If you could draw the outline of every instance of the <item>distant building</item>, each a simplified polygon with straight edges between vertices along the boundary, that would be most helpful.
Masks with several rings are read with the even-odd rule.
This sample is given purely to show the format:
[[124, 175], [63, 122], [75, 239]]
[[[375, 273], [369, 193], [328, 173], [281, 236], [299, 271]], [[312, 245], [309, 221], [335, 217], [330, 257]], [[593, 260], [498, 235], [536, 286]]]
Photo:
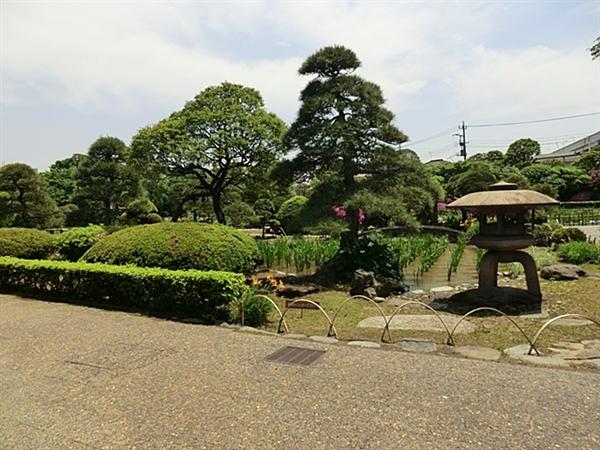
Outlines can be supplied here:
[[426, 165], [441, 164], [449, 162], [444, 160], [440, 158], [441, 159], [434, 159], [427, 162], [424, 164]]
[[600, 131], [599, 131], [574, 142], [553, 152], [544, 154], [537, 155], [535, 158], [536, 162], [540, 162], [561, 161], [568, 164], [575, 162], [581, 157], [581, 155], [595, 147], [600, 146]]

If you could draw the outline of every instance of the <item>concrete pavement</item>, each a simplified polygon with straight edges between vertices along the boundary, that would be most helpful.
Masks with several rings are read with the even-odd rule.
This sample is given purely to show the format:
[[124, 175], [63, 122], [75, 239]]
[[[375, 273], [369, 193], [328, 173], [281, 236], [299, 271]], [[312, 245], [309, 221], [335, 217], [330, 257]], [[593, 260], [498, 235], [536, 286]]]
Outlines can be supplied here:
[[[26, 448], [269, 448], [496, 448], [600, 448], [600, 375], [596, 373], [470, 360], [440, 355], [425, 355], [292, 340], [274, 336], [244, 333], [224, 328], [180, 323], [130, 314], [0, 295], [0, 448]], [[265, 357], [286, 345], [326, 350], [326, 354], [312, 367], [297, 367], [265, 362]]]

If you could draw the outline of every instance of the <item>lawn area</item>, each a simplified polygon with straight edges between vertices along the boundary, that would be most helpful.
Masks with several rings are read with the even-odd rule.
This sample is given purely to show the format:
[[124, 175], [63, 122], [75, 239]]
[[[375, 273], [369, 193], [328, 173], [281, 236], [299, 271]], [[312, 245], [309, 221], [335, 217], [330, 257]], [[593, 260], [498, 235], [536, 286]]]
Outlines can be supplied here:
[[[598, 298], [598, 290], [600, 283], [599, 279], [582, 278], [574, 281], [552, 281], [540, 280], [543, 294], [543, 311], [548, 312], [548, 317], [533, 319], [511, 316], [531, 339], [546, 321], [561, 314], [576, 313], [600, 320], [600, 302]], [[526, 343], [526, 339], [508, 319], [499, 316], [471, 317], [466, 319], [476, 327], [476, 331], [466, 334], [455, 334], [456, 345], [473, 345], [490, 347], [500, 350], [519, 344]], [[383, 330], [370, 328], [357, 328], [358, 323], [363, 319], [380, 315], [378, 308], [366, 300], [352, 299], [345, 304], [335, 321], [338, 338], [344, 340], [371, 340], [379, 342]], [[565, 326], [553, 323], [544, 333], [539, 340], [539, 350], [545, 353], [552, 344], [561, 341], [577, 341], [600, 338], [600, 328], [594, 325], [576, 326]], [[286, 315], [286, 321], [289, 327], [290, 333], [300, 333], [308, 335], [326, 335], [329, 323], [320, 311], [290, 309]], [[317, 302], [332, 318], [339, 306], [349, 297], [346, 291], [326, 291], [306, 297]], [[431, 339], [439, 344], [446, 344], [446, 334], [441, 332], [402, 330], [392, 330], [393, 341], [406, 337]], [[428, 310], [417, 305], [409, 305], [400, 311], [400, 314], [431, 314]], [[387, 301], [379, 305], [386, 315], [390, 315], [396, 307]], [[273, 331], [277, 329], [278, 316], [275, 311], [271, 316], [271, 322], [265, 327]], [[591, 265], [584, 266], [591, 274], [599, 269]], [[275, 300], [283, 311], [285, 303], [280, 299]], [[439, 345], [440, 350], [451, 350], [444, 345]], [[405, 294], [406, 301], [416, 298]], [[442, 317], [446, 317], [450, 313], [442, 313]], [[517, 286], [521, 287], [521, 282], [517, 281]]]

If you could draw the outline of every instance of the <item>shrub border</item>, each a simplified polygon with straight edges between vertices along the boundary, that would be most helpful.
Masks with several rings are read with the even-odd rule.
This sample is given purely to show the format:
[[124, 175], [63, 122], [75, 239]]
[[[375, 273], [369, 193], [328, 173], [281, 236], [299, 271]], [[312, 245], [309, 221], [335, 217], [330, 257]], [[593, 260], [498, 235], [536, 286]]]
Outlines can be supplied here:
[[227, 318], [230, 303], [240, 298], [246, 288], [243, 275], [229, 272], [188, 270], [184, 271], [158, 268], [146, 268], [131, 266], [118, 266], [106, 264], [40, 260], [28, 260], [11, 257], [0, 257], [0, 291], [5, 292], [29, 294], [83, 304], [95, 304], [100, 306], [121, 308], [126, 307], [140, 308], [155, 313], [184, 313], [193, 315], [207, 321]]

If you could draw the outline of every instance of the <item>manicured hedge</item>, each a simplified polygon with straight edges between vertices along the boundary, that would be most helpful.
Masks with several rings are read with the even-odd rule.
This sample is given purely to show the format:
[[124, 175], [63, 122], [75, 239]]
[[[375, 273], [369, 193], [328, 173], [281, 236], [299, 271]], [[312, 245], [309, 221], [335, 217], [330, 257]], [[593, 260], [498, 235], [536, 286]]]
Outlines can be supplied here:
[[72, 261], [76, 261], [90, 248], [100, 239], [105, 231], [103, 227], [99, 225], [90, 225], [86, 227], [77, 227], [71, 228], [61, 233], [57, 238], [58, 252], [66, 259]]
[[47, 232], [35, 229], [25, 228], [0, 228], [0, 256], [10, 256], [30, 259], [43, 258], [47, 258], [56, 251], [56, 237]]
[[247, 272], [253, 269], [260, 258], [258, 248], [254, 240], [246, 234], [228, 226], [213, 224], [163, 222], [159, 224], [140, 225], [123, 229], [103, 238], [82, 256], [81, 261], [121, 265], [131, 264], [142, 267], [159, 267], [177, 270], [193, 269], [202, 270], [219, 270], [235, 272]]
[[114, 266], [102, 264], [77, 263], [61, 261], [27, 260], [9, 257], [0, 257], [0, 290], [7, 292], [18, 292], [57, 297], [68, 301], [106, 305], [113, 307], [135, 307], [154, 312], [175, 312], [193, 314], [206, 320], [227, 318], [230, 303], [243, 295], [246, 289], [243, 275], [226, 272], [206, 271], [175, 271], [157, 268], [142, 268], [130, 266]]

